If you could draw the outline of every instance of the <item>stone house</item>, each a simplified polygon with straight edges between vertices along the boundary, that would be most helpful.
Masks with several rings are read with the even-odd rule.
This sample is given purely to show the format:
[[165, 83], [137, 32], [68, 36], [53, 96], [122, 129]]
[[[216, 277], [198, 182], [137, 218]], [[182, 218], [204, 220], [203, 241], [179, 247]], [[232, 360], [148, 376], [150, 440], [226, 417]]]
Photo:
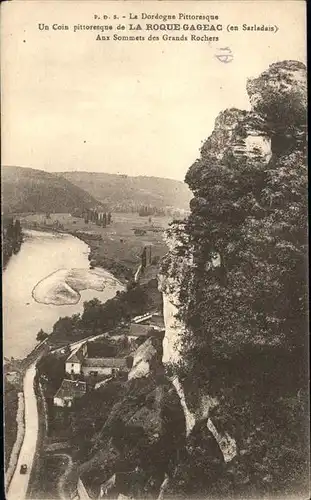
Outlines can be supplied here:
[[78, 375], [82, 373], [82, 365], [83, 361], [87, 354], [87, 343], [83, 343], [83, 344], [74, 350], [67, 359], [65, 365], [65, 369], [66, 373], [73, 375]]
[[130, 367], [130, 363], [127, 358], [90, 358], [86, 357], [83, 362], [82, 367], [82, 372], [85, 377], [92, 376], [109, 375], [113, 375], [114, 373], [122, 371], [125, 372], [129, 371]]
[[88, 351], [88, 345], [86, 341], [70, 354], [65, 363], [65, 369], [66, 373], [74, 377], [75, 376], [94, 377], [107, 376], [112, 375], [118, 372], [127, 372], [131, 369], [132, 359], [131, 357], [117, 357], [112, 356], [106, 357], [90, 357]]

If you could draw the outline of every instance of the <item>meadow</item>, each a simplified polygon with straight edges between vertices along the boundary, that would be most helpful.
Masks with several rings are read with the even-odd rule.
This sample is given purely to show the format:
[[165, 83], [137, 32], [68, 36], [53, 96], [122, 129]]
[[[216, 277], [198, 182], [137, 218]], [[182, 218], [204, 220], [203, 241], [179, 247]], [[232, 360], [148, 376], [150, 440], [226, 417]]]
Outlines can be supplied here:
[[155, 263], [165, 255], [168, 250], [163, 238], [165, 230], [173, 217], [164, 216], [142, 217], [135, 213], [112, 213], [112, 223], [106, 227], [98, 226], [93, 222], [86, 223], [83, 218], [75, 217], [70, 214], [48, 214], [18, 214], [22, 227], [43, 230], [53, 230], [66, 232], [76, 235], [88, 244], [91, 250], [89, 258], [92, 266], [105, 268], [114, 273], [117, 278], [127, 281], [131, 279], [140, 263], [143, 247], [150, 245], [152, 258]]

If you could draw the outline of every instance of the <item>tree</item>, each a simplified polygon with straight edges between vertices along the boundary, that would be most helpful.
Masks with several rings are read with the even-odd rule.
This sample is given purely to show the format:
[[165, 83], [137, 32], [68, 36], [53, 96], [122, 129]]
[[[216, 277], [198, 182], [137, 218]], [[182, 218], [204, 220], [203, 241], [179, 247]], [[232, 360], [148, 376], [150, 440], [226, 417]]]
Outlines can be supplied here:
[[15, 238], [18, 240], [20, 240], [22, 236], [22, 233], [20, 221], [19, 219], [16, 219], [15, 224]]
[[40, 375], [45, 375], [48, 379], [51, 392], [54, 395], [56, 391], [60, 386], [65, 375], [65, 361], [68, 356], [68, 351], [65, 355], [57, 356], [53, 354], [48, 354], [39, 359], [37, 363], [37, 368]]
[[46, 333], [41, 329], [40, 329], [36, 337], [36, 340], [40, 342], [44, 341], [47, 337], [48, 339], [48, 334]]
[[58, 336], [62, 339], [71, 340], [75, 338], [75, 334], [77, 329], [79, 329], [81, 319], [79, 313], [69, 317], [68, 316], [59, 318], [59, 320], [54, 324], [53, 329], [53, 337]]
[[147, 255], [146, 247], [144, 247], [141, 257], [141, 260], [142, 268], [145, 268], [146, 266], [147, 260], [145, 259], [147, 259], [146, 255]]
[[8, 222], [6, 228], [6, 235], [8, 239], [13, 239], [15, 235], [15, 231], [14, 222], [13, 218], [11, 217]]
[[11, 255], [18, 252], [20, 248], [22, 241], [22, 231], [20, 222], [17, 218], [15, 223], [13, 217], [5, 217], [3, 223], [3, 239], [2, 243], [3, 251], [3, 261], [5, 265], [11, 256]]
[[[107, 216], [106, 211], [103, 215], [103, 217], [102, 226], [105, 227], [107, 226]], [[109, 222], [108, 223], [109, 225]]]
[[94, 323], [99, 321], [101, 309], [102, 304], [100, 300], [96, 298], [92, 299], [92, 300], [84, 302], [84, 311], [82, 315], [82, 319], [85, 324], [90, 324], [88, 325], [94, 324]]

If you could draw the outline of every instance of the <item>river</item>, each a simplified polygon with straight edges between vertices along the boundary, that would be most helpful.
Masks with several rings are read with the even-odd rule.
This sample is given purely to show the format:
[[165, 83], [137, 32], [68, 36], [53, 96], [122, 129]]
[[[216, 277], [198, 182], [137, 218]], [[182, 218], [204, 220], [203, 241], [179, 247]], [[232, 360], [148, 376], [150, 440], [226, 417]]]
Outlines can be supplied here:
[[[84, 242], [69, 234], [52, 233], [29, 230], [24, 230], [24, 241], [19, 252], [11, 257], [3, 274], [3, 355], [7, 358], [24, 358], [38, 343], [36, 339], [38, 331], [42, 328], [45, 332], [50, 333], [54, 324], [60, 317], [69, 316], [83, 311], [83, 302], [95, 297], [104, 302], [116, 295], [116, 291], [125, 288], [109, 273], [102, 270], [98, 271], [105, 290], [98, 291], [98, 274], [95, 289], [91, 289], [90, 279], [86, 279], [85, 290], [81, 283], [81, 275], [87, 275], [89, 267], [88, 254], [90, 249]], [[78, 293], [74, 291], [76, 303], [62, 305], [58, 303], [41, 303], [34, 299], [34, 292], [45, 279], [58, 272], [55, 276], [66, 273], [71, 273], [72, 270], [79, 273], [79, 284]], [[66, 282], [62, 288], [68, 287]], [[46, 281], [48, 287], [50, 282]]]

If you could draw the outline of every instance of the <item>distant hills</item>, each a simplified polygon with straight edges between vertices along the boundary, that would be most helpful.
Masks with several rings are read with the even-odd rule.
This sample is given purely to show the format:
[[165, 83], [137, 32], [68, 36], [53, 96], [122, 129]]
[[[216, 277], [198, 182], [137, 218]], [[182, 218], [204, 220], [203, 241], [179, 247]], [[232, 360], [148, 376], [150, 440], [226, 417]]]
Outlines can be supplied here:
[[74, 185], [64, 178], [44, 171], [29, 168], [10, 166], [3, 166], [1, 172], [2, 212], [6, 213], [9, 212], [46, 212], [69, 213], [73, 211], [77, 208], [90, 208], [98, 205], [98, 202], [88, 193]]
[[76, 186], [86, 191], [92, 196], [102, 203], [108, 204], [111, 209], [117, 211], [137, 211], [144, 205], [154, 206], [160, 209], [168, 207], [185, 210], [189, 210], [189, 202], [193, 195], [186, 184], [180, 181], [157, 177], [120, 175], [104, 173], [95, 173], [75, 171], [76, 172], [63, 172], [58, 174], [72, 183]]
[[188, 210], [191, 193], [186, 184], [180, 181], [154, 177], [141, 176], [137, 177], [102, 173], [76, 172], [49, 173], [41, 170], [15, 166], [4, 166], [1, 173], [2, 189], [2, 212], [44, 212], [71, 213], [76, 210], [81, 210], [98, 206], [115, 211], [122, 211], [126, 212], [137, 211], [143, 206], [150, 206], [162, 209], [169, 207], [175, 209]]

